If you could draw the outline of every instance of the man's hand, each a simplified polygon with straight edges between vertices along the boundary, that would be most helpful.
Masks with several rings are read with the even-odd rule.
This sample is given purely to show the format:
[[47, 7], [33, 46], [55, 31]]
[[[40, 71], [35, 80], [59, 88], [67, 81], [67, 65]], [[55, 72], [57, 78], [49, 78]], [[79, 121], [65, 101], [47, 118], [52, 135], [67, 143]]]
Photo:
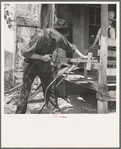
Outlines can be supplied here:
[[47, 54], [47, 55], [42, 56], [42, 60], [45, 62], [47, 62], [51, 60], [51, 55]]
[[87, 55], [83, 55], [82, 58], [83, 59], [87, 59], [89, 57]]

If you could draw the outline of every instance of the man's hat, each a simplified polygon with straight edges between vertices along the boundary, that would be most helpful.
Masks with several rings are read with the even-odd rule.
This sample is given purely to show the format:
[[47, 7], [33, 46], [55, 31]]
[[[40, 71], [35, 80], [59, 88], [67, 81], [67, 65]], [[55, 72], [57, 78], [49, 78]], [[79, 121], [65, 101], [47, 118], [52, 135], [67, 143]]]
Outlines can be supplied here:
[[69, 36], [68, 26], [67, 21], [62, 19], [58, 19], [53, 26], [54, 30], [55, 29], [63, 35], [67, 37], [68, 36]]
[[54, 29], [59, 28], [67, 28], [68, 27], [67, 22], [67, 21], [62, 19], [58, 19], [53, 26], [53, 28], [56, 28]]
[[108, 18], [113, 21], [116, 21], [116, 19], [114, 19], [115, 15], [114, 11], [109, 11], [108, 14]]

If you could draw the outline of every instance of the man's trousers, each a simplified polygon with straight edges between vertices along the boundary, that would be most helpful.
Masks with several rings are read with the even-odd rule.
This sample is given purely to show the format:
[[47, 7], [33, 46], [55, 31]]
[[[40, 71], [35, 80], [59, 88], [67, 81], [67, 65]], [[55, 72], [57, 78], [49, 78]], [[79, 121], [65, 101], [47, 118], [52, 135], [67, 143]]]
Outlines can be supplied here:
[[[28, 98], [29, 95], [31, 90], [31, 86], [33, 82], [35, 77], [38, 75], [40, 77], [44, 95], [45, 95], [46, 88], [47, 88], [49, 84], [53, 81], [53, 73], [51, 72], [47, 73], [43, 72], [43, 70], [38, 68], [36, 65], [33, 68], [31, 64], [29, 64], [25, 69], [23, 77], [23, 84], [21, 92], [20, 98], [18, 102], [17, 107], [16, 114], [22, 114], [26, 113], [27, 108]], [[52, 85], [48, 88], [46, 96], [46, 106], [50, 113], [52, 113], [53, 109], [57, 108], [58, 109], [59, 109], [57, 103], [57, 98], [55, 90], [53, 86]]]

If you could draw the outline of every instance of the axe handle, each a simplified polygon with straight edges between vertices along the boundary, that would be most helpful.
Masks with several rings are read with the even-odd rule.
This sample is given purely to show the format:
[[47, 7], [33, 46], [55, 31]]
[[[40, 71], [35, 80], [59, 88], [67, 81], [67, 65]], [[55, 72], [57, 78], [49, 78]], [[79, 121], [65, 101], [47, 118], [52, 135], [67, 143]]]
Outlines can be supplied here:
[[90, 48], [92, 49], [89, 49], [85, 55], [86, 55], [94, 48]]
[[89, 49], [85, 55], [87, 55], [90, 51], [96, 47], [98, 47], [99, 49], [100, 45], [95, 45], [93, 48]]

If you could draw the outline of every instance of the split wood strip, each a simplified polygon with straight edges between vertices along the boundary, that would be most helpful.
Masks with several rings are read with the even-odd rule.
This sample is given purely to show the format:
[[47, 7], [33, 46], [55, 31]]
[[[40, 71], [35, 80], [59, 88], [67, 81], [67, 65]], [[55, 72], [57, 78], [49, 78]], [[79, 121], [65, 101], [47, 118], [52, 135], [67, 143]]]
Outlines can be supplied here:
[[108, 65], [116, 65], [116, 61], [114, 61], [108, 60]]
[[66, 61], [69, 62], [78, 63], [76, 62], [84, 63], [88, 63], [89, 62], [94, 63], [98, 63], [98, 60], [89, 60], [79, 59], [75, 59], [67, 58]]
[[116, 57], [116, 51], [109, 51], [108, 49], [108, 57]]
[[[100, 62], [101, 66], [99, 70], [98, 85], [100, 86], [104, 86], [107, 81], [107, 60], [108, 52], [108, 48], [109, 42], [107, 46], [107, 38], [108, 32], [107, 34], [108, 24], [108, 6], [107, 4], [103, 5], [105, 4], [101, 4], [101, 45], [100, 50], [101, 48], [100, 53]], [[108, 102], [103, 102], [99, 100], [98, 101], [98, 112], [99, 114], [104, 113], [108, 113]], [[102, 100], [107, 98], [101, 97], [102, 99]], [[107, 89], [105, 89], [105, 92], [107, 92]], [[103, 87], [102, 92], [104, 89]], [[97, 97], [98, 99], [98, 96]]]
[[113, 82], [114, 79], [116, 82], [116, 76], [107, 76], [107, 82], [110, 81], [108, 82]]
[[107, 80], [107, 84], [110, 83], [110, 84], [115, 83], [116, 83], [116, 79], [112, 80]]
[[[94, 63], [93, 65], [92, 63], [91, 69], [94, 69], [99, 70], [101, 66], [99, 63]], [[116, 62], [109, 62], [108, 65], [112, 65], [110, 66], [115, 65], [116, 65]], [[115, 68], [109, 68], [111, 67], [107, 68], [107, 69], [117, 69]], [[107, 67], [108, 67], [108, 66], [107, 65]], [[109, 71], [110, 71], [111, 70], [109, 70]], [[114, 71], [115, 71], [116, 70], [114, 70]], [[107, 76], [108, 76], [108, 75], [107, 74]]]
[[110, 83], [112, 84], [108, 83], [107, 82], [107, 86], [116, 86], [116, 83], [112, 83], [114, 84]]
[[116, 68], [107, 68], [107, 76], [116, 76]]
[[88, 53], [88, 61], [86, 66], [86, 70], [91, 70], [91, 60], [90, 62], [92, 55], [92, 53]]

